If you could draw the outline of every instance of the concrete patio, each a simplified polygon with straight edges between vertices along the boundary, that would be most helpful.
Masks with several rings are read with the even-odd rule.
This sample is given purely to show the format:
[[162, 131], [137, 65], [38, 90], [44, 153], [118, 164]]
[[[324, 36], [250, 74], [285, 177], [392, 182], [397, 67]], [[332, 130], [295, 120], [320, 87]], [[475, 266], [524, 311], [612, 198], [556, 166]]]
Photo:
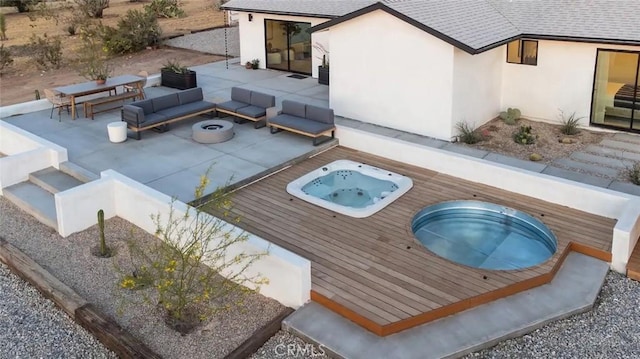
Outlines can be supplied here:
[[[323, 149], [334, 145], [337, 141], [314, 147], [310, 138], [285, 132], [270, 135], [269, 128], [254, 129], [253, 123], [234, 124], [235, 136], [229, 141], [216, 144], [201, 144], [192, 140], [192, 125], [207, 118], [195, 117], [172, 124], [168, 132], [143, 131], [141, 141], [130, 138], [122, 143], [110, 143], [107, 133], [107, 123], [120, 120], [120, 112], [116, 110], [96, 114], [94, 121], [81, 117], [73, 121], [64, 111], [60, 123], [54, 114], [53, 119], [49, 118], [49, 109], [2, 119], [7, 122], [67, 148], [70, 161], [96, 174], [107, 169], [112, 169], [161, 192], [187, 202], [194, 200], [194, 190], [202, 175], [211, 167], [209, 193], [219, 186], [227, 184], [240, 184], [265, 175], [297, 158], [303, 158]], [[276, 95], [278, 107], [284, 98], [328, 107], [328, 86], [318, 85], [316, 79], [295, 79], [286, 77], [290, 74], [274, 71], [252, 71], [233, 63], [218, 62], [192, 68], [198, 72], [198, 85], [203, 88], [204, 99], [218, 102], [230, 99], [230, 91], [232, 86], [240, 86]], [[146, 88], [147, 97], [154, 97], [178, 90], [162, 87]]]

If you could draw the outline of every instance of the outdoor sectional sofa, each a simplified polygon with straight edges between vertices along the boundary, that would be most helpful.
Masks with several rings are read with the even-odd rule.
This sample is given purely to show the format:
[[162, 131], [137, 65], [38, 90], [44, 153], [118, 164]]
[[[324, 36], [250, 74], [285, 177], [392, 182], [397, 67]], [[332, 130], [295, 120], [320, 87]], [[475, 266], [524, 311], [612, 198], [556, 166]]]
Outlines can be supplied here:
[[268, 108], [275, 107], [275, 96], [237, 87], [232, 87], [231, 92], [231, 100], [226, 102], [216, 104], [216, 109], [218, 113], [225, 113], [243, 119], [249, 120], [255, 122], [254, 128], [264, 127], [266, 124], [266, 113]]
[[127, 123], [127, 127], [136, 133], [135, 138], [139, 140], [141, 136], [140, 132], [148, 129], [157, 128], [164, 132], [168, 129], [168, 124], [174, 122], [202, 114], [216, 111], [216, 104], [203, 100], [203, 91], [199, 87], [132, 103], [123, 106], [121, 113], [121, 119]]
[[[277, 113], [274, 117], [269, 116], [267, 119], [267, 124], [270, 128], [271, 134], [284, 130], [308, 136], [313, 138], [313, 145], [316, 146], [334, 138], [335, 129], [334, 114], [333, 109], [320, 107], [288, 100], [282, 101], [282, 110]], [[330, 134], [330, 137], [318, 142], [318, 139]]]

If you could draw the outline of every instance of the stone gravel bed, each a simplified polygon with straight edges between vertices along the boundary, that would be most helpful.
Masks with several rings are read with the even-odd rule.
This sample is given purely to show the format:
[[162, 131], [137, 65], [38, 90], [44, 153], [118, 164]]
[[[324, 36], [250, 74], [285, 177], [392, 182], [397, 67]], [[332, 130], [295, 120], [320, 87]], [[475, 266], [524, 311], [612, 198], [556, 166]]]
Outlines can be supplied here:
[[43, 298], [37, 290], [14, 274], [4, 264], [0, 262], [0, 358], [118, 358], [115, 354], [107, 349], [95, 338], [71, 319], [51, 301]]
[[[158, 310], [151, 305], [142, 304], [133, 306], [123, 304], [141, 298], [141, 291], [122, 290], [118, 286], [118, 278], [114, 260], [94, 257], [90, 252], [98, 243], [98, 230], [96, 226], [63, 239], [52, 229], [40, 223], [4, 198], [0, 198], [0, 235], [23, 252], [88, 301], [95, 304], [100, 310], [112, 317], [122, 326], [156, 352], [166, 358], [222, 358], [283, 310], [283, 306], [276, 301], [260, 295], [252, 295], [245, 300], [244, 307], [219, 314], [194, 332], [184, 336], [166, 326]], [[119, 217], [105, 221], [105, 232], [108, 244], [116, 248], [118, 261], [128, 258], [125, 240], [131, 238], [133, 225]], [[138, 229], [133, 236], [142, 244], [156, 239]], [[8, 356], [11, 357], [39, 357], [28, 355]], [[32, 340], [27, 337], [22, 340], [14, 338], [18, 342]], [[0, 317], [0, 326], [4, 325], [4, 320]], [[0, 351], [0, 358], [7, 358]]]

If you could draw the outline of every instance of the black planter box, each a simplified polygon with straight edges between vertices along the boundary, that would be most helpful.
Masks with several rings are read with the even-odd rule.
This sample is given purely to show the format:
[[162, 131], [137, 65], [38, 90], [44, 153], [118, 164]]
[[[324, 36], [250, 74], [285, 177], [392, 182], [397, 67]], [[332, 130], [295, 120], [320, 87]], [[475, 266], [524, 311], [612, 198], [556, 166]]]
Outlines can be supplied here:
[[183, 90], [197, 87], [197, 83], [196, 72], [191, 70], [186, 73], [177, 73], [173, 71], [165, 70], [161, 70], [161, 85], [164, 86], [178, 89]]
[[319, 66], [318, 69], [318, 83], [320, 84], [329, 85], [329, 67], [325, 67]]

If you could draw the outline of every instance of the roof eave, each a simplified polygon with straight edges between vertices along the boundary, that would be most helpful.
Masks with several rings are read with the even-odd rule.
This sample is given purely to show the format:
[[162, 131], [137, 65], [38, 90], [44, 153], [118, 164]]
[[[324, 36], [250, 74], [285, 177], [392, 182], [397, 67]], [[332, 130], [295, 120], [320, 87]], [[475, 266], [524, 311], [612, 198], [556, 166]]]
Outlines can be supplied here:
[[320, 14], [301, 13], [280, 11], [255, 9], [239, 8], [222, 6], [221, 8], [222, 10], [231, 11], [246, 12], [268, 14], [289, 16], [306, 17], [317, 18], [334, 19], [338, 17], [334, 15]]

